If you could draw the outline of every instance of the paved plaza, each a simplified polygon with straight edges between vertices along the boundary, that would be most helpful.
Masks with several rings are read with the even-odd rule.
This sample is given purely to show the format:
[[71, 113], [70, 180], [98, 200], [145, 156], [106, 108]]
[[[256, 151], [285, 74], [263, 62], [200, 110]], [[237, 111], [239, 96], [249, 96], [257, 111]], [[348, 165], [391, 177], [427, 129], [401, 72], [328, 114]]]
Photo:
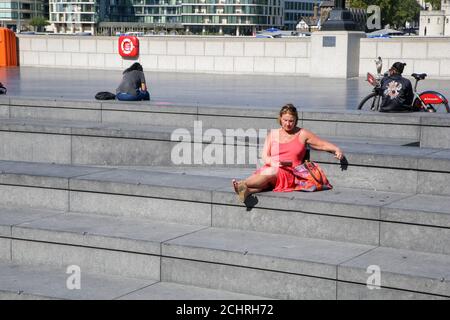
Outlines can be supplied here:
[[[166, 102], [180, 104], [197, 104], [207, 106], [218, 106], [277, 109], [284, 104], [291, 102], [300, 107], [308, 109], [355, 109], [360, 99], [369, 93], [371, 89], [364, 78], [342, 79], [324, 79], [301, 76], [236, 75], [214, 74], [174, 73], [145, 71], [145, 73], [153, 101]], [[8, 89], [8, 96], [65, 98], [69, 99], [94, 99], [95, 92], [104, 91], [114, 92], [121, 79], [121, 71], [23, 67], [0, 68], [0, 82], [4, 83]], [[419, 90], [436, 90], [450, 98], [450, 80], [425, 80], [419, 86]]]

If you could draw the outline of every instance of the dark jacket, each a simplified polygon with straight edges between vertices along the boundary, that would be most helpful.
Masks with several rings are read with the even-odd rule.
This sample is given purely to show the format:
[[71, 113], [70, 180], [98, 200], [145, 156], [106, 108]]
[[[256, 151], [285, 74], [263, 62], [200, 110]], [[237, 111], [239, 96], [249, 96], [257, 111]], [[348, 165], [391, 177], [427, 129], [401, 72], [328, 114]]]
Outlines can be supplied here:
[[411, 107], [413, 100], [414, 96], [411, 82], [408, 79], [404, 78], [400, 75], [391, 75], [393, 76], [388, 76], [382, 79], [381, 85], [382, 99], [382, 103], [380, 109], [381, 112], [391, 112], [412, 111]]

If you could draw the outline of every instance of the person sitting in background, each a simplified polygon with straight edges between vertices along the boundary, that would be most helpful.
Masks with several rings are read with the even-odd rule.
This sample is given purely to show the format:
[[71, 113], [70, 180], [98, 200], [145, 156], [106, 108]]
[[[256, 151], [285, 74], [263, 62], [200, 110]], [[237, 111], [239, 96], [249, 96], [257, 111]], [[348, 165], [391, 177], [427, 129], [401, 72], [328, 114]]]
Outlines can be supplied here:
[[133, 64], [123, 72], [123, 77], [121, 82], [119, 86], [116, 91], [116, 99], [123, 101], [133, 101], [150, 100], [150, 96], [147, 88], [144, 74], [142, 64], [136, 62]]
[[251, 194], [267, 190], [272, 190], [275, 192], [288, 192], [296, 190], [296, 181], [295, 168], [299, 165], [303, 163], [306, 152], [306, 144], [314, 149], [333, 153], [337, 159], [342, 160], [344, 155], [340, 148], [329, 142], [320, 138], [306, 129], [297, 127], [298, 119], [298, 113], [295, 107], [291, 104], [284, 105], [279, 113], [278, 121], [281, 127], [270, 131], [266, 139], [262, 153], [262, 158], [264, 162], [264, 166], [255, 171], [251, 176], [242, 181], [232, 180], [234, 190], [239, 197], [240, 201], [245, 202], [246, 198]]
[[382, 100], [380, 108], [380, 112], [408, 112], [413, 111], [411, 106], [413, 101], [414, 95], [411, 82], [402, 76], [403, 70], [407, 63], [395, 62], [389, 70], [389, 74], [381, 80]]

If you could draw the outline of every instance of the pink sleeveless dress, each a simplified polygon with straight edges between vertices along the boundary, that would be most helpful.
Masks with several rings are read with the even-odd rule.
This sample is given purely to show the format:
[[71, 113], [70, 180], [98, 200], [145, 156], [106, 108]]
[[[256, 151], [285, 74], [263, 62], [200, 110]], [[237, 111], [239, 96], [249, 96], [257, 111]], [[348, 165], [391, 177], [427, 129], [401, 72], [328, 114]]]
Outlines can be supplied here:
[[[275, 161], [281, 162], [284, 161], [292, 161], [292, 167], [280, 167], [278, 168], [276, 185], [273, 190], [275, 192], [290, 192], [295, 190], [296, 185], [296, 181], [294, 173], [294, 168], [303, 163], [306, 152], [306, 146], [298, 140], [301, 130], [296, 134], [292, 140], [286, 143], [281, 143], [272, 138], [271, 141], [271, 158]], [[259, 174], [263, 170], [271, 167], [267, 164], [255, 171], [255, 174]]]

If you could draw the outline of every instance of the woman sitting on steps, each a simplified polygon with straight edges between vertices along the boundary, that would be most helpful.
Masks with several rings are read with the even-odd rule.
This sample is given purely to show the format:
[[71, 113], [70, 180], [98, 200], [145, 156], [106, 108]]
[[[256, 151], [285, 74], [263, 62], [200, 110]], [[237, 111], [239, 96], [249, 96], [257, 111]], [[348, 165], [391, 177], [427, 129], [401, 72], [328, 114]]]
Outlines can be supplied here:
[[296, 108], [291, 104], [287, 104], [280, 109], [278, 120], [281, 128], [272, 130], [267, 136], [262, 153], [262, 158], [265, 165], [254, 172], [251, 176], [244, 180], [240, 181], [233, 179], [232, 183], [235, 192], [238, 194], [240, 201], [245, 202], [246, 198], [251, 194], [267, 190], [272, 190], [275, 192], [287, 192], [294, 191], [296, 186], [293, 169], [303, 163], [306, 151], [307, 144], [314, 149], [334, 153], [336, 159], [342, 160], [344, 156], [340, 148], [329, 142], [320, 138], [306, 129], [297, 127], [298, 115]]

